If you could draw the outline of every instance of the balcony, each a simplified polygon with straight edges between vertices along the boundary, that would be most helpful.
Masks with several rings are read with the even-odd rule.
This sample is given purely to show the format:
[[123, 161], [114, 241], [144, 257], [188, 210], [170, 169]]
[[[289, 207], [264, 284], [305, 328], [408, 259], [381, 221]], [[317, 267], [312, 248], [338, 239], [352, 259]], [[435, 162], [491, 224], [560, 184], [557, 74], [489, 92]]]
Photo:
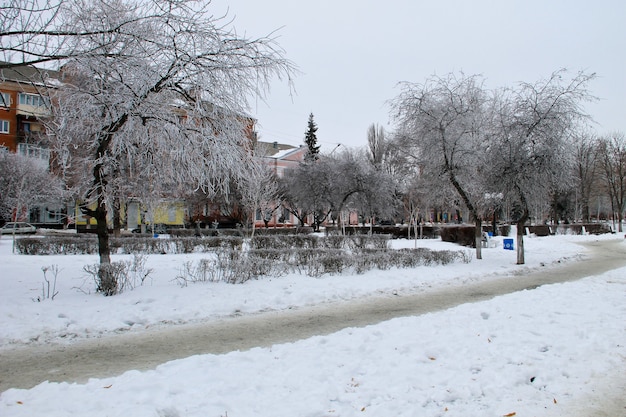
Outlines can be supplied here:
[[40, 95], [24, 93], [19, 93], [18, 98], [18, 103], [16, 109], [16, 114], [29, 117], [36, 117], [36, 118], [48, 116], [50, 114], [49, 107], [49, 99]]
[[32, 159], [39, 165], [48, 169], [50, 161], [50, 150], [42, 147], [27, 143], [19, 143], [17, 151], [18, 154]]

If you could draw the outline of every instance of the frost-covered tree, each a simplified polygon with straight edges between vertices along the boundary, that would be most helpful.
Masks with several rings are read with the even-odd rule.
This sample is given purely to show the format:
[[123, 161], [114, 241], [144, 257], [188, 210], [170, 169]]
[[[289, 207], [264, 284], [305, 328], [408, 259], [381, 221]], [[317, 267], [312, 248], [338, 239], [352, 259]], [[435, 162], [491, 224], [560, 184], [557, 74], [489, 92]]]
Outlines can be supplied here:
[[247, 207], [252, 226], [252, 230], [251, 235], [254, 237], [256, 212], [260, 212], [266, 228], [273, 213], [280, 207], [282, 198], [281, 192], [282, 190], [277, 176], [273, 169], [264, 161], [262, 155], [256, 154], [253, 160], [245, 167], [245, 175], [243, 175], [237, 185], [238, 192], [243, 207]]
[[62, 199], [64, 192], [64, 188], [60, 179], [50, 174], [46, 166], [44, 166], [37, 160], [17, 154], [6, 152], [0, 152], [0, 197], [0, 217], [13, 221], [26, 221], [30, 206], [46, 199]]
[[387, 151], [387, 146], [388, 142], [386, 140], [384, 128], [375, 124], [369, 126], [367, 133], [367, 154], [369, 162], [376, 167], [381, 167], [384, 162]]
[[590, 200], [594, 196], [595, 188], [598, 182], [600, 172], [599, 167], [598, 139], [593, 133], [586, 131], [580, 131], [575, 133], [573, 138], [574, 164], [574, 177], [575, 181], [577, 206], [576, 210], [584, 222], [590, 222]]
[[332, 204], [336, 216], [340, 216], [342, 212], [355, 209], [367, 219], [380, 218], [392, 218], [396, 216], [396, 186], [391, 175], [384, 171], [368, 163], [368, 156], [366, 152], [347, 148], [342, 153], [328, 157], [331, 161], [330, 168], [334, 171], [332, 175], [334, 182], [331, 191]]
[[614, 219], [617, 214], [618, 224], [618, 231], [622, 233], [623, 229], [622, 224], [626, 207], [626, 138], [623, 132], [615, 132], [600, 139], [598, 148], [603, 180], [610, 199]]
[[[374, 215], [391, 217], [394, 213], [394, 195], [395, 187], [390, 175], [375, 169], [368, 163], [366, 155], [361, 152], [347, 149], [338, 155], [321, 155], [317, 162], [307, 163], [302, 163], [296, 168], [290, 170], [286, 177], [287, 200], [293, 213], [309, 214], [313, 215], [313, 226], [317, 231], [323, 222], [333, 220], [341, 219], [341, 214], [347, 210], [356, 209], [368, 216]], [[304, 217], [300, 216], [301, 222]]]
[[305, 160], [310, 161], [316, 161], [319, 157], [320, 147], [317, 143], [317, 137], [316, 133], [318, 128], [315, 122], [313, 112], [309, 116], [307, 124], [307, 129], [305, 132], [305, 143], [308, 149], [308, 151], [305, 156]]
[[327, 220], [335, 208], [333, 203], [334, 171], [331, 159], [327, 158], [321, 158], [316, 161], [304, 162], [300, 164], [295, 168], [289, 170], [285, 175], [285, 187], [287, 191], [286, 199], [292, 213], [293, 212], [303, 225], [309, 215], [313, 216], [313, 227], [317, 231], [322, 223]]
[[[147, 10], [151, 7], [148, 2], [138, 2], [134, 5], [138, 13], [129, 20], [121, 20], [114, 24], [98, 27], [71, 26], [67, 24], [65, 11], [70, 3], [89, 6], [90, 1], [80, 0], [4, 0], [0, 6], [0, 68], [11, 68], [26, 65], [48, 64], [65, 60], [72, 57], [101, 55], [103, 51], [100, 45], [94, 44], [89, 41], [90, 37], [98, 36], [105, 37], [114, 33], [123, 33], [131, 30], [132, 26], [149, 17], [147, 13], [139, 12], [142, 8]], [[84, 39], [85, 42], [76, 42], [77, 39]], [[69, 38], [75, 41], [68, 42]], [[102, 2], [106, 0], [95, 0]]]
[[272, 77], [291, 77], [295, 69], [272, 38], [249, 39], [238, 36], [228, 21], [211, 15], [211, 4], [188, 0], [99, 0], [93, 1], [69, 0], [64, 2], [59, 17], [65, 26], [89, 35], [65, 38], [64, 42], [71, 48], [81, 48], [97, 52], [72, 56], [63, 67], [63, 83], [51, 94], [55, 112], [46, 129], [65, 175], [82, 194], [84, 213], [96, 219], [101, 265], [110, 263], [107, 223], [113, 204], [123, 186], [140, 187], [153, 193], [201, 190], [209, 196], [218, 192], [226, 193], [231, 179], [240, 175], [248, 157], [245, 149], [252, 122], [245, 114], [248, 100], [252, 95], [265, 93]]
[[450, 184], [472, 216], [475, 223], [476, 258], [481, 259], [482, 220], [481, 211], [481, 203], [484, 197], [485, 189], [481, 172], [486, 164], [484, 150], [486, 145], [484, 128], [485, 108], [487, 98], [480, 76], [470, 76], [450, 74], [444, 77], [432, 76], [424, 84], [405, 83], [401, 84], [402, 91], [391, 103], [393, 114], [399, 126], [400, 133], [406, 140], [406, 145], [419, 149], [419, 164], [423, 170], [429, 172], [439, 181]]
[[489, 163], [490, 175], [495, 186], [517, 205], [519, 212], [516, 220], [517, 228], [517, 264], [525, 263], [523, 237], [526, 222], [530, 217], [530, 205], [533, 200], [541, 200], [546, 201], [555, 184], [567, 182], [571, 173], [571, 139], [579, 122], [587, 117], [582, 107], [583, 103], [592, 99], [586, 87], [595, 75], [581, 72], [568, 79], [565, 70], [559, 70], [546, 79], [531, 83], [521, 83], [514, 88], [501, 90], [494, 96], [492, 112], [493, 129], [489, 149]]

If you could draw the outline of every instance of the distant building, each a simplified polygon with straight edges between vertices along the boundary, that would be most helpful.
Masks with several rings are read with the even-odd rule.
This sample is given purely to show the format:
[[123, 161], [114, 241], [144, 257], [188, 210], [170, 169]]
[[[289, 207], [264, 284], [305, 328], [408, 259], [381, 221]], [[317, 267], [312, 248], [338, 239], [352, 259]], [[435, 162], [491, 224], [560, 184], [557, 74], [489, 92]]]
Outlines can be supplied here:
[[[263, 159], [279, 178], [283, 178], [287, 170], [297, 167], [304, 159], [308, 148], [304, 146], [295, 146], [273, 142], [268, 142], [258, 141], [256, 144], [255, 152], [258, 157]], [[264, 218], [265, 214], [258, 210], [255, 216], [255, 227], [287, 227], [299, 225], [299, 220], [290, 212], [289, 207], [276, 201], [276, 209], [272, 212], [268, 222], [266, 223]]]
[[50, 101], [47, 93], [49, 88], [54, 88], [59, 82], [60, 75], [58, 71], [36, 68], [32, 66], [24, 66], [0, 70], [0, 146], [10, 151], [34, 158], [49, 166], [50, 153], [45, 144], [44, 137], [45, 129], [41, 119], [47, 117], [50, 113]]
[[256, 154], [265, 160], [270, 167], [272, 167], [277, 176], [280, 178], [284, 177], [285, 170], [296, 167], [302, 162], [307, 151], [307, 147], [303, 146], [296, 147], [291, 145], [281, 144], [277, 142], [266, 142], [258, 141], [256, 145]]

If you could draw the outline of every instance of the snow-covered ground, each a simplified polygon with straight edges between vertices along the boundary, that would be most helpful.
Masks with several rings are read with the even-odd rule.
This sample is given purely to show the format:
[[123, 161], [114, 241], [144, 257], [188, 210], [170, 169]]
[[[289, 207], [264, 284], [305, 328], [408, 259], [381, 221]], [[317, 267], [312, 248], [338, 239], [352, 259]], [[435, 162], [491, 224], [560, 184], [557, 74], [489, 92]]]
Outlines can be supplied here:
[[[597, 382], [622, 373], [626, 366], [626, 268], [576, 282], [546, 286], [417, 317], [400, 318], [364, 328], [350, 328], [328, 336], [319, 336], [293, 343], [220, 355], [203, 355], [170, 362], [148, 372], [129, 371], [115, 378], [93, 379], [85, 384], [43, 383], [30, 390], [9, 389], [0, 395], [0, 416], [231, 416], [513, 416], [564, 416], [596, 388]], [[314, 278], [297, 275], [251, 281], [241, 285], [201, 284], [180, 288], [174, 279], [184, 262], [204, 255], [150, 255], [146, 265], [154, 271], [144, 285], [112, 298], [98, 295], [82, 266], [96, 263], [96, 256], [23, 256], [11, 254], [11, 238], [0, 238], [0, 350], [25, 344], [73, 343], [78, 339], [103, 336], [115, 332], [137, 331], [164, 324], [203, 321], [223, 316], [351, 299], [379, 293], [413, 293], [493, 279], [509, 272], [530, 270], [579, 259], [586, 250], [575, 242], [602, 239], [616, 239], [616, 235], [594, 236], [567, 236], [525, 239], [527, 265], [515, 266], [515, 252], [498, 247], [483, 250], [483, 260], [442, 266]], [[58, 266], [55, 299], [35, 300], [42, 295], [43, 267]], [[424, 240], [416, 244], [434, 249], [464, 249], [440, 241]], [[415, 241], [397, 240], [393, 247], [414, 247]]]

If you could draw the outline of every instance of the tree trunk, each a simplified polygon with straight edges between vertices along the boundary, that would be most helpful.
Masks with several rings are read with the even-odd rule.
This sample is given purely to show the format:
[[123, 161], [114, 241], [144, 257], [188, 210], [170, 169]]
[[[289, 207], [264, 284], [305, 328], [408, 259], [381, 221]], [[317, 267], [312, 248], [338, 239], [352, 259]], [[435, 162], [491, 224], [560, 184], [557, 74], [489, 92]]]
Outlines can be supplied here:
[[98, 207], [94, 211], [94, 216], [96, 220], [96, 230], [98, 239], [99, 247], [99, 257], [101, 265], [106, 264], [110, 264], [110, 252], [109, 237], [107, 221], [107, 213], [106, 208], [103, 201], [99, 201]]
[[524, 244], [523, 239], [525, 224], [529, 218], [530, 214], [527, 200], [525, 195], [519, 187], [515, 187], [518, 194], [522, 208], [523, 208], [522, 213], [516, 224], [517, 226], [517, 246], [516, 250], [517, 254], [517, 264], [520, 265], [525, 263]]
[[249, 237], [253, 238], [255, 234], [256, 215], [257, 208], [256, 205], [255, 205], [252, 210], [251, 217], [251, 236]]
[[524, 243], [524, 238], [523, 240], [524, 232], [524, 227], [525, 221], [523, 222], [517, 222], [517, 237], [516, 241], [517, 247], [517, 265], [525, 264]]
[[121, 218], [121, 203], [119, 197], [115, 197], [113, 200], [113, 231], [114, 237], [119, 237], [120, 235], [121, 223], [122, 225]]
[[525, 264], [524, 243], [523, 237], [524, 235], [524, 229], [526, 221], [528, 217], [527, 210], [520, 220], [518, 220], [517, 225], [517, 232], [516, 241], [517, 249], [516, 247], [517, 259], [517, 265]]
[[99, 255], [100, 262], [98, 272], [98, 280], [97, 291], [107, 296], [118, 294], [118, 286], [117, 275], [111, 263], [110, 254], [109, 235], [107, 221], [107, 211], [103, 199], [99, 197], [98, 205], [96, 209], [92, 212], [96, 221], [96, 230], [98, 239]]
[[476, 258], [478, 259], [482, 259], [482, 222], [481, 218], [477, 217], [475, 217], [475, 234], [476, 254]]
[[584, 222], [589, 223], [590, 221], [590, 212], [589, 203], [588, 199], [584, 199], [582, 202], [582, 209], [581, 207], [583, 223]]

